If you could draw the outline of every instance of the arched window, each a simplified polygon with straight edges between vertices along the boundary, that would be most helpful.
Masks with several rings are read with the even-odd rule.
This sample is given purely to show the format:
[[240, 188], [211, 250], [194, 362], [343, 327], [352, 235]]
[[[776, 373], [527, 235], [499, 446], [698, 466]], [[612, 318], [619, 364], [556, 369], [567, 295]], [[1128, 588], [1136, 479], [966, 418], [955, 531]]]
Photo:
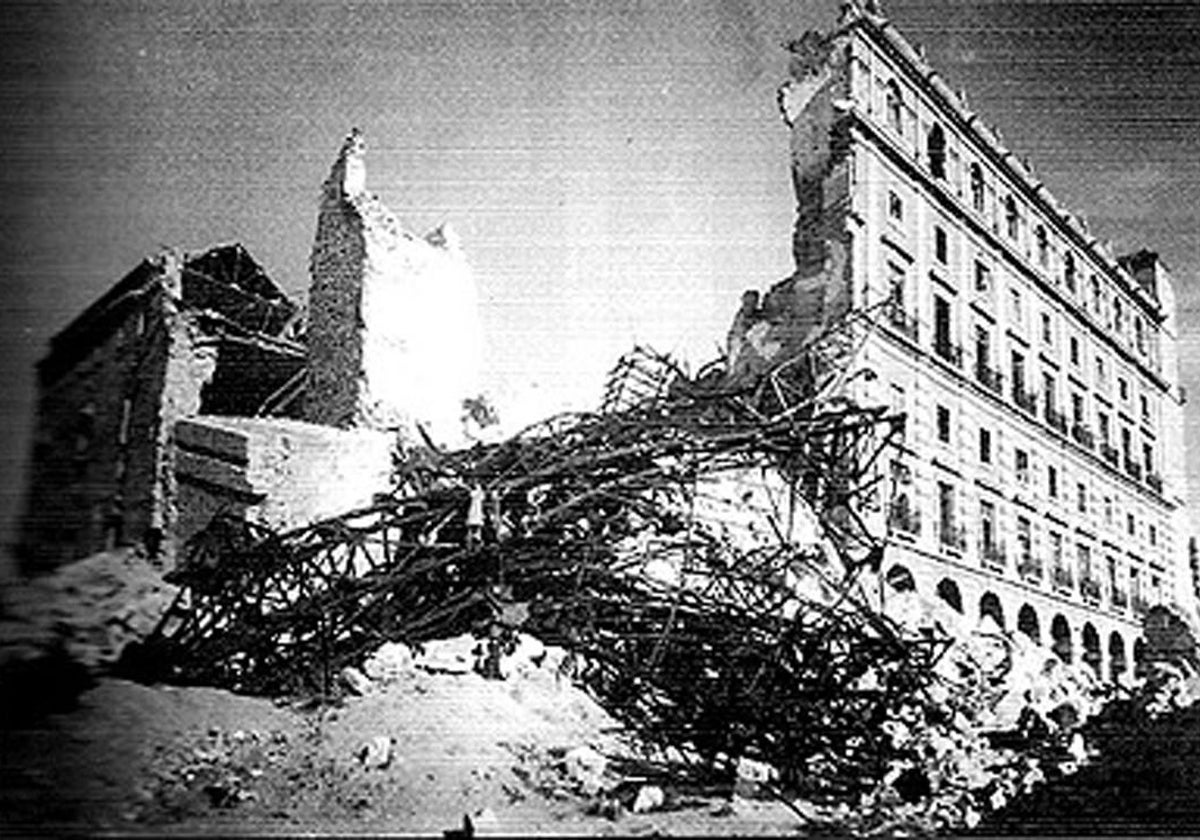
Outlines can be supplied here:
[[1042, 225], [1038, 225], [1035, 232], [1038, 264], [1043, 268], [1047, 268], [1049, 263], [1049, 250], [1047, 233]]
[[911, 572], [904, 565], [895, 565], [885, 574], [885, 579], [891, 588], [898, 592], [916, 591], [916, 587], [915, 580]]
[[1021, 607], [1018, 616], [1017, 630], [1036, 643], [1040, 643], [1040, 629], [1039, 622], [1036, 611], [1028, 603]]
[[1071, 664], [1073, 652], [1069, 623], [1061, 614], [1055, 614], [1051, 626], [1052, 648], [1055, 654], [1066, 664]]
[[940, 179], [946, 179], [946, 140], [944, 132], [940, 125], [935, 123], [930, 130], [927, 141], [927, 152], [930, 171], [933, 177]]
[[1082, 632], [1083, 661], [1091, 668], [1097, 677], [1102, 677], [1101, 668], [1102, 658], [1100, 637], [1094, 626], [1089, 622], [1084, 625]]
[[998, 629], [1004, 630], [1004, 615], [1002, 606], [998, 596], [991, 592], [987, 592], [981, 597], [979, 608], [981, 621], [986, 617], [994, 621]]
[[936, 590], [938, 596], [948, 605], [957, 612], [962, 613], [962, 601], [960, 591], [956, 583], [948, 578], [944, 578], [939, 583]]
[[978, 212], [982, 213], [985, 209], [985, 202], [984, 183], [982, 170], [978, 163], [972, 163], [970, 169], [970, 184], [972, 207]]
[[1125, 645], [1122, 636], [1114, 630], [1110, 635], [1109, 644], [1110, 678], [1113, 682], [1117, 682], [1128, 668]]
[[886, 114], [889, 126], [899, 135], [903, 135], [902, 115], [903, 111], [903, 101], [899, 86], [893, 79], [886, 84]]
[[1019, 216], [1015, 200], [1010, 194], [1004, 201], [1004, 206], [1006, 230], [1007, 236], [1014, 241], [1018, 238], [1019, 230]]
[[1068, 252], [1064, 256], [1064, 280], [1068, 290], [1072, 293], [1076, 293], [1076, 268], [1074, 259], [1072, 254]]

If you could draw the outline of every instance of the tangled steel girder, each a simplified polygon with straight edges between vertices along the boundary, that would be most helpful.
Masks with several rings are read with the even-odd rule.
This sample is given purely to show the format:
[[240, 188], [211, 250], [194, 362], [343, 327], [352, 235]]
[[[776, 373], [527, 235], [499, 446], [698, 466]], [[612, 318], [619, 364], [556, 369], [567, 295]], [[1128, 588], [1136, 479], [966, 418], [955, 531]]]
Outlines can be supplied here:
[[[882, 548], [858, 514], [873, 491], [876, 461], [904, 420], [880, 408], [862, 408], [843, 396], [862, 324], [854, 317], [816, 339], [798, 356], [750, 384], [734, 387], [717, 364], [691, 380], [664, 358], [643, 350], [625, 358], [608, 390], [634, 398], [610, 400], [606, 413], [555, 416], [502, 443], [451, 453], [422, 452], [399, 465], [396, 492], [370, 507], [282, 534], [221, 517], [189, 544], [185, 560], [173, 574], [181, 595], [130, 666], [178, 681], [215, 684], [252, 693], [331, 692], [334, 675], [388, 641], [419, 642], [475, 629], [498, 638], [518, 627], [578, 654], [583, 678], [614, 712], [649, 736], [707, 756], [756, 754], [792, 770], [836, 741], [849, 778], [871, 773], [884, 749], [876, 724], [929, 678], [933, 646], [908, 640], [858, 597], [857, 574], [881, 558]], [[621, 375], [642, 384], [625, 387]]]

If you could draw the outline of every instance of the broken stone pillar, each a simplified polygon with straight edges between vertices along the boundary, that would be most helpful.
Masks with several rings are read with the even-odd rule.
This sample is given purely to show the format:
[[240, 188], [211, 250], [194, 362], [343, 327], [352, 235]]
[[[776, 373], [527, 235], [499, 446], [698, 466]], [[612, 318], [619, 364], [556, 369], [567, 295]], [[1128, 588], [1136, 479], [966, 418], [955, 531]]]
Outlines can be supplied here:
[[438, 444], [459, 444], [463, 435], [463, 400], [479, 393], [481, 331], [474, 278], [454, 235], [445, 225], [420, 238], [405, 231], [380, 200], [365, 190], [364, 140], [356, 128], [347, 138], [323, 188], [311, 264], [308, 334], [309, 370], [306, 415], [313, 422], [347, 428], [397, 429], [404, 441], [419, 441], [418, 424]]

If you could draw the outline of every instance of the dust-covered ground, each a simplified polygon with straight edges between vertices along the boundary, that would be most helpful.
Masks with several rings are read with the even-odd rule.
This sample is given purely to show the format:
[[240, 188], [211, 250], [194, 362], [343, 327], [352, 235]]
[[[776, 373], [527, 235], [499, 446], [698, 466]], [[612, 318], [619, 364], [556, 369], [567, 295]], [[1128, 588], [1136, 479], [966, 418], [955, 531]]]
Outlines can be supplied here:
[[424, 834], [463, 830], [466, 817], [475, 834], [787, 834], [803, 828], [803, 818], [786, 804], [769, 799], [664, 781], [606, 712], [563, 676], [563, 655], [528, 641], [512, 660], [506, 680], [487, 680], [469, 669], [470, 638], [447, 641], [412, 661], [401, 646], [387, 646], [367, 667], [361, 695], [349, 696], [335, 706], [303, 708], [203, 687], [144, 686], [106, 677], [79, 697], [77, 708], [3, 730], [1, 799], [6, 830], [20, 834], [70, 831], [176, 833], [412, 832]]

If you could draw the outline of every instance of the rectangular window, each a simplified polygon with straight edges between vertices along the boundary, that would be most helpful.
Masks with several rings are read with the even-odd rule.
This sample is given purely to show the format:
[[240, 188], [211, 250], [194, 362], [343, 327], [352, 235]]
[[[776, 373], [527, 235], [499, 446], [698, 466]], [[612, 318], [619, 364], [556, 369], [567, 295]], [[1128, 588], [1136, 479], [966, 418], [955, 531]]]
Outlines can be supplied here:
[[990, 269], [981, 262], [975, 261], [974, 287], [976, 292], [986, 293], [990, 291], [992, 285]]
[[1134, 535], [1136, 531], [1136, 521], [1133, 513], [1129, 512], [1126, 516], [1127, 533], [1130, 535]]
[[1078, 338], [1075, 336], [1071, 336], [1069, 342], [1069, 354], [1071, 365], [1078, 366], [1080, 362], [1080, 346]]
[[1088, 506], [1087, 501], [1087, 489], [1084, 483], [1077, 483], [1077, 510], [1081, 513], [1087, 513]]
[[1023, 393], [1025, 389], [1024, 355], [1019, 352], [1014, 350], [1011, 355], [1012, 379], [1012, 383], [1014, 391]]
[[1085, 408], [1083, 398], [1081, 394], [1073, 392], [1071, 395], [1072, 417], [1073, 423], [1077, 426], [1083, 426], [1084, 422]]
[[1024, 516], [1018, 516], [1017, 523], [1017, 545], [1020, 562], [1028, 563], [1032, 558], [1032, 549], [1031, 526], [1030, 520]]
[[996, 545], [995, 508], [993, 503], [987, 500], [980, 500], [980, 534], [981, 548], [985, 554], [993, 553]]
[[1019, 289], [1015, 288], [1010, 288], [1010, 321], [1012, 326], [1018, 330], [1023, 327], [1023, 306], [1021, 293]]
[[888, 278], [888, 301], [898, 310], [903, 311], [905, 306], [905, 297], [906, 277], [904, 269], [894, 263], [889, 262], [887, 266]]
[[1056, 397], [1056, 380], [1050, 373], [1043, 373], [1043, 401], [1047, 414], [1055, 411], [1057, 406]]
[[1053, 326], [1051, 316], [1048, 312], [1041, 313], [1042, 337], [1043, 344], [1053, 346]]
[[992, 452], [991, 431], [982, 427], [979, 431], [979, 458], [982, 463], [990, 464], [992, 461], [991, 450]]
[[1125, 378], [1118, 378], [1118, 392], [1120, 400], [1124, 402], [1127, 402], [1129, 398], [1129, 392], [1128, 383]]
[[946, 232], [941, 226], [935, 226], [934, 231], [934, 245], [935, 259], [940, 263], [944, 265], [948, 262], [948, 241]]
[[1015, 468], [1017, 480], [1025, 485], [1029, 480], [1029, 459], [1028, 452], [1022, 449], [1015, 449]]
[[1107, 413], [1103, 412], [1098, 412], [1098, 419], [1099, 433], [1102, 444], [1109, 444], [1111, 440], [1111, 434], [1110, 419]]
[[1157, 529], [1155, 525], [1151, 523], [1148, 530], [1149, 541], [1151, 546], [1157, 546]]
[[1141, 419], [1143, 423], [1148, 424], [1150, 423], [1150, 419], [1149, 402], [1147, 396], [1143, 394], [1139, 396], [1140, 410]]
[[939, 405], [936, 410], [937, 436], [940, 442], [950, 443], [950, 412], [948, 408]]
[[935, 295], [934, 302], [934, 351], [941, 358], [957, 366], [961, 363], [961, 349], [953, 344], [952, 335], [951, 310], [949, 302], [939, 295]]
[[954, 496], [953, 487], [948, 483], [939, 481], [938, 486], [939, 520], [944, 538], [953, 532], [955, 523]]
[[1096, 372], [1096, 383], [1099, 388], [1103, 389], [1107, 389], [1107, 375], [1105, 363], [1103, 357], [1097, 356], [1095, 360]]
[[1048, 495], [1052, 498], [1058, 498], [1058, 472], [1056, 466], [1048, 465], [1047, 471]]
[[893, 191], [889, 191], [888, 196], [888, 215], [890, 219], [899, 222], [903, 220], [903, 203], [900, 197]]

